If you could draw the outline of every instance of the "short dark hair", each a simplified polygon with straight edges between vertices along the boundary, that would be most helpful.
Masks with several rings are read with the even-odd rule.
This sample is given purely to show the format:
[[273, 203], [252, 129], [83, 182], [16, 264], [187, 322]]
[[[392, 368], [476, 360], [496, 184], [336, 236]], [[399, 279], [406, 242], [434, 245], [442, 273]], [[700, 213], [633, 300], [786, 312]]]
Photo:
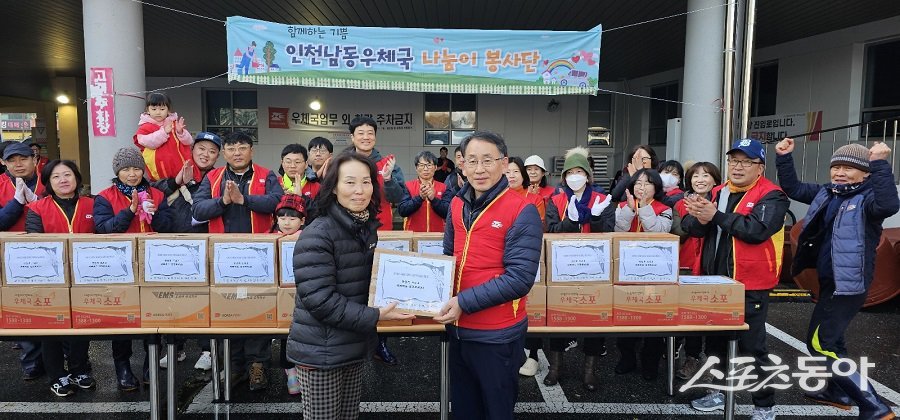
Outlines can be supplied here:
[[253, 147], [253, 138], [248, 134], [242, 131], [235, 131], [226, 135], [223, 140], [223, 146], [233, 144], [247, 144]]
[[501, 154], [501, 157], [507, 157], [508, 155], [507, 147], [503, 138], [498, 134], [488, 131], [477, 131], [464, 138], [459, 146], [462, 154], [465, 155], [465, 151], [469, 143], [473, 140], [482, 140], [494, 144], [498, 149]]
[[82, 189], [82, 176], [78, 168], [76, 163], [70, 160], [63, 160], [55, 159], [46, 164], [42, 170], [40, 176], [41, 182], [45, 187], [44, 196], [55, 194], [52, 188], [50, 181], [51, 174], [56, 166], [63, 165], [71, 169], [76, 179], [76, 197]]
[[[283, 207], [278, 209], [275, 214], [275, 218], [280, 217], [291, 217], [304, 218], [305, 216], [296, 209], [288, 207]], [[277, 220], [275, 220], [276, 226], [277, 224]]]
[[638, 145], [634, 147], [626, 160], [625, 164], [624, 169], [627, 169], [627, 165], [638, 151], [638, 150], [642, 150], [646, 151], [651, 159], [651, 168], [657, 168], [659, 164], [658, 158], [656, 152], [651, 146], [647, 145]]
[[291, 154], [301, 154], [304, 158], [304, 160], [308, 160], [308, 154], [307, 149], [303, 146], [299, 144], [287, 144], [283, 149], [281, 153], [282, 160], [286, 155]]
[[328, 151], [329, 153], [333, 153], [333, 144], [327, 139], [323, 137], [318, 137], [318, 136], [311, 139], [308, 144], [308, 149], [311, 150], [315, 148], [324, 146]]
[[433, 164], [437, 164], [437, 157], [431, 152], [427, 150], [423, 150], [416, 155], [414, 159], [414, 166], [418, 165], [419, 161], [423, 159]]
[[648, 180], [654, 185], [655, 189], [654, 199], [661, 202], [665, 197], [665, 193], [663, 190], [663, 184], [659, 172], [653, 169], [642, 168], [636, 171], [634, 175], [629, 180], [627, 184], [627, 188], [634, 196], [634, 188], [637, 181], [641, 175], [646, 175]]
[[509, 164], [515, 164], [521, 173], [523, 177], [523, 179], [527, 179], [527, 173], [525, 169], [524, 161], [519, 157], [510, 157], [509, 160]]
[[439, 151], [449, 151], [447, 147], [443, 146], [441, 147], [440, 147]]
[[687, 170], [684, 177], [686, 190], [693, 192], [691, 180], [693, 176], [698, 170], [703, 169], [704, 172], [709, 173], [712, 177], [716, 185], [718, 185], [722, 182], [721, 173], [718, 167], [714, 164], [710, 162], [697, 162], [688, 169]]
[[42, 145], [36, 142], [31, 142], [30, 144], [29, 142], [29, 147], [38, 147], [39, 150], [43, 148]]
[[344, 151], [338, 155], [328, 166], [328, 168], [321, 182], [320, 190], [315, 199], [315, 204], [309, 207], [313, 207], [311, 217], [307, 222], [307, 226], [314, 219], [320, 215], [328, 212], [330, 207], [336, 202], [336, 196], [335, 191], [338, 183], [339, 169], [345, 163], [352, 161], [357, 161], [362, 163], [368, 167], [373, 186], [373, 190], [371, 199], [367, 209], [373, 218], [380, 211], [381, 195], [382, 197], [381, 187], [377, 181], [378, 173], [375, 163], [365, 156], [353, 151]]
[[454, 155], [457, 151], [458, 152], [462, 153], [462, 150], [460, 146], [457, 146], [454, 150]]
[[685, 183], [685, 172], [683, 167], [679, 161], [675, 160], [668, 160], [658, 165], [657, 170], [661, 173], [665, 171], [671, 171], [673, 170], [677, 172], [679, 177], [679, 182], [677, 185], [679, 189], [684, 189]]
[[349, 125], [349, 131], [352, 135], [355, 131], [355, 129], [361, 126], [366, 125], [372, 126], [376, 134], [377, 134], [378, 127], [376, 121], [370, 117], [366, 116], [358, 116], [351, 121]]
[[172, 107], [170, 98], [165, 94], [161, 92], [152, 92], [147, 96], [146, 101], [145, 107], [154, 106], [160, 106], [165, 105], [171, 112]]

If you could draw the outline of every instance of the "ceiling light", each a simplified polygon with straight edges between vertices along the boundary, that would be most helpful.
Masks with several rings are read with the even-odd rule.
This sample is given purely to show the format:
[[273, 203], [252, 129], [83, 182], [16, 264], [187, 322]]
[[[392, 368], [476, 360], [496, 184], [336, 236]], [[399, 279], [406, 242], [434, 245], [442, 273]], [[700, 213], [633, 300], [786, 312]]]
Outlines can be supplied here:
[[58, 103], [63, 104], [68, 104], [70, 101], [67, 95], [63, 94], [60, 94], [55, 98]]
[[309, 107], [313, 110], [315, 111], [319, 111], [322, 107], [322, 105], [318, 98], [315, 99], [309, 103]]

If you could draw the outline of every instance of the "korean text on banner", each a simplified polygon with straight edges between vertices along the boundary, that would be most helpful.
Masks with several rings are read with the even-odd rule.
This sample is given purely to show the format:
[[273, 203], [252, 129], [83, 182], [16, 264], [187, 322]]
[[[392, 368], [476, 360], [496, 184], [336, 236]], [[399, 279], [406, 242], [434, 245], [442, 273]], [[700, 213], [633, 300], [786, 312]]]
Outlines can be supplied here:
[[116, 137], [115, 110], [115, 93], [113, 87], [113, 69], [110, 67], [98, 68], [93, 66], [90, 70], [89, 81], [89, 93], [90, 123], [95, 137], [102, 137], [100, 136], [112, 137]]

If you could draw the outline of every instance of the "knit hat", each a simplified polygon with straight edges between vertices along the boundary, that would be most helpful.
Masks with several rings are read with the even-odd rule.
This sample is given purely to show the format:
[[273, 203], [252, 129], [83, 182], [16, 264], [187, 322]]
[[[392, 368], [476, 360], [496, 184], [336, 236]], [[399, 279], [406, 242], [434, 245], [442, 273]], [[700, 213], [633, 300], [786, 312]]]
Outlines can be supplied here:
[[120, 171], [126, 168], [133, 167], [139, 168], [145, 171], [145, 163], [142, 154], [137, 148], [131, 147], [125, 147], [118, 150], [114, 156], [112, 163], [114, 174], [118, 175]]
[[565, 155], [565, 159], [562, 171], [563, 177], [567, 171], [574, 168], [582, 168], [588, 175], [589, 178], [592, 173], [588, 159], [589, 151], [585, 148], [580, 146], [568, 150]]
[[866, 172], [870, 172], [869, 155], [869, 149], [862, 145], [858, 144], [848, 144], [837, 149], [831, 157], [830, 166], [833, 167], [837, 165], [844, 165], [858, 169]]
[[276, 213], [283, 208], [289, 208], [298, 211], [303, 217], [307, 216], [303, 202], [304, 201], [303, 196], [295, 194], [284, 194], [279, 203], [276, 207], [275, 212]]

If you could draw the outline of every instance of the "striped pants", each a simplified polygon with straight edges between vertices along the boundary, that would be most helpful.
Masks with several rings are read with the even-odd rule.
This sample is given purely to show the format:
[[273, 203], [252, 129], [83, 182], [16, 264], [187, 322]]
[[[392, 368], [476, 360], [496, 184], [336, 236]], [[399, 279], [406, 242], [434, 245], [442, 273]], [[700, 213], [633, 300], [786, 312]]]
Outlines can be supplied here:
[[362, 379], [363, 363], [361, 362], [339, 368], [325, 370], [321, 369], [306, 369], [298, 366], [299, 382], [302, 398], [304, 420], [358, 419], [362, 387]]

